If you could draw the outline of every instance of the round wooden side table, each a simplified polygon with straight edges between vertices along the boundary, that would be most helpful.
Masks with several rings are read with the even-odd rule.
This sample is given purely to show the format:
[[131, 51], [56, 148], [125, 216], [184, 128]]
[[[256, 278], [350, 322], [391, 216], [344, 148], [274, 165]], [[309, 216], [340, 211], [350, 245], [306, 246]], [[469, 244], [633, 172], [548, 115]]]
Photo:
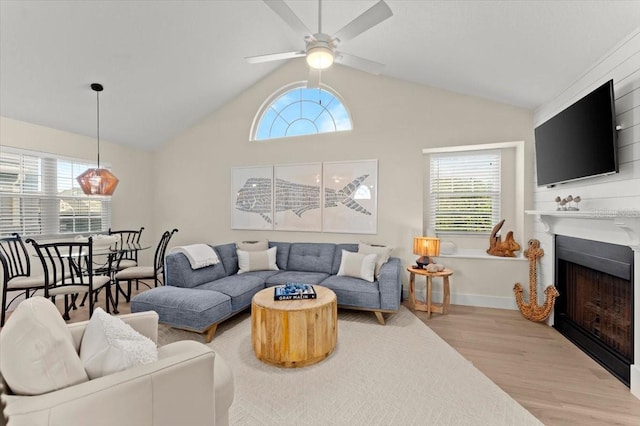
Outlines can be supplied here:
[[[433, 312], [444, 314], [447, 314], [450, 301], [450, 286], [449, 277], [454, 273], [449, 268], [439, 272], [429, 272], [423, 269], [408, 267], [407, 269], [410, 274], [409, 290], [410, 296], [410, 302], [414, 310], [423, 311], [427, 312], [430, 318]], [[436, 303], [432, 302], [432, 277], [442, 277], [443, 281], [443, 303]], [[424, 302], [415, 299], [415, 276], [417, 275], [426, 276], [426, 301]]]
[[313, 285], [317, 295], [317, 299], [274, 301], [274, 287], [267, 288], [255, 294], [252, 300], [252, 310], [251, 314], [253, 347], [257, 358], [264, 362], [281, 367], [301, 367], [319, 362], [324, 359], [334, 350], [337, 340], [337, 299], [335, 293], [329, 289], [318, 285]]

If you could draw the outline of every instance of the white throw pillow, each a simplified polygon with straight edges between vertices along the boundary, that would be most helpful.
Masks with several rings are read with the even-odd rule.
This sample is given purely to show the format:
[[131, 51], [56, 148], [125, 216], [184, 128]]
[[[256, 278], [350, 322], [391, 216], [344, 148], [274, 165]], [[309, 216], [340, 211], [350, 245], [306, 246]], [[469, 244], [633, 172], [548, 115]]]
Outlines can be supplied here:
[[263, 251], [269, 249], [269, 244], [268, 240], [260, 240], [256, 241], [242, 241], [236, 242], [236, 246], [237, 250], [250, 251]]
[[15, 394], [24, 395], [38, 395], [50, 392], [87, 381], [88, 378], [76, 350], [71, 333], [55, 305], [50, 300], [36, 296], [22, 301], [17, 307], [0, 332], [0, 369], [6, 382]]
[[277, 247], [273, 247], [269, 249], [261, 251], [251, 251], [237, 250], [238, 262], [239, 269], [238, 274], [252, 271], [273, 270], [279, 270], [276, 264]]
[[344, 250], [342, 250], [342, 255], [340, 267], [337, 275], [342, 276], [346, 276], [363, 279], [370, 282], [374, 282], [374, 273], [376, 261], [376, 254], [369, 254], [367, 255], [359, 253], [355, 253]]
[[85, 330], [80, 347], [80, 358], [90, 379], [94, 379], [136, 366], [156, 361], [158, 357], [157, 347], [153, 341], [139, 333], [119, 318], [106, 313], [102, 308], [98, 307], [94, 312]]
[[358, 247], [358, 253], [367, 254], [376, 254], [376, 259], [375, 274], [376, 278], [379, 277], [380, 269], [389, 259], [392, 249], [388, 247], [384, 246], [374, 246], [364, 243], [360, 243]]

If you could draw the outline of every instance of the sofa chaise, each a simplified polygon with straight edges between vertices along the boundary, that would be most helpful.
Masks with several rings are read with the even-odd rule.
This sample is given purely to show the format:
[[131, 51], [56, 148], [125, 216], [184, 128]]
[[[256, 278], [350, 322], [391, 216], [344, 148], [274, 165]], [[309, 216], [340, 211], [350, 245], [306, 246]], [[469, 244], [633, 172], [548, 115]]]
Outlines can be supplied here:
[[220, 261], [216, 264], [193, 270], [187, 257], [182, 253], [169, 253], [165, 260], [165, 286], [154, 288], [136, 295], [131, 302], [131, 312], [154, 310], [159, 314], [160, 322], [176, 327], [206, 334], [205, 338], [207, 342], [211, 340], [219, 323], [248, 308], [254, 295], [264, 288], [293, 282], [324, 286], [336, 293], [339, 307], [373, 311], [381, 325], [385, 323], [383, 313], [394, 313], [399, 310], [402, 294], [401, 267], [400, 259], [391, 256], [381, 267], [373, 282], [351, 276], [338, 275], [342, 260], [342, 251], [358, 252], [359, 244], [308, 243], [268, 242], [269, 249], [276, 248], [275, 262], [278, 270], [259, 270], [240, 273], [236, 243], [212, 246]]

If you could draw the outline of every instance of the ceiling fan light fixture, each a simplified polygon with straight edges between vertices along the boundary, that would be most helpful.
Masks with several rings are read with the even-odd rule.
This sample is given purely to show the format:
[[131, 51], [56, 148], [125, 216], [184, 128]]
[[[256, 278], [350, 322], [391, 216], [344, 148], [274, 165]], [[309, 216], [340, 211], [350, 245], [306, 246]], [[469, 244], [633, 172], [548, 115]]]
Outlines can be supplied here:
[[324, 46], [316, 46], [308, 49], [307, 53], [306, 60], [308, 64], [311, 68], [322, 70], [328, 68], [333, 64], [334, 60], [334, 54], [332, 50], [328, 47]]
[[311, 74], [320, 75], [314, 71], [330, 68], [334, 62], [374, 74], [380, 74], [385, 65], [344, 53], [338, 46], [345, 41], [350, 40], [365, 32], [393, 16], [393, 12], [384, 0], [378, 0], [375, 4], [352, 20], [336, 33], [332, 35], [322, 32], [322, 0], [317, 0], [318, 8], [318, 24], [316, 33], [312, 34], [305, 24], [287, 4], [284, 0], [262, 0], [265, 4], [287, 24], [297, 34], [303, 35], [306, 46], [304, 51], [293, 51], [246, 57], [247, 62], [252, 64], [273, 61], [289, 59], [305, 56], [307, 63], [311, 69]]

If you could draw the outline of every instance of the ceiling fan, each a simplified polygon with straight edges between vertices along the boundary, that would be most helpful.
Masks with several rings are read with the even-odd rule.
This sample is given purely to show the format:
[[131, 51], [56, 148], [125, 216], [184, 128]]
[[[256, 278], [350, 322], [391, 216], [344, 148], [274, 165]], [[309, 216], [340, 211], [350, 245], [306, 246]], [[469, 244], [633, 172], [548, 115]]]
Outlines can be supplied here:
[[305, 50], [293, 51], [246, 57], [247, 63], [258, 63], [302, 57], [306, 57], [310, 70], [307, 87], [320, 87], [320, 70], [330, 67], [334, 62], [374, 74], [378, 74], [383, 70], [385, 65], [371, 60], [366, 59], [337, 50], [339, 44], [354, 38], [362, 33], [387, 19], [394, 14], [384, 0], [381, 0], [346, 25], [332, 36], [322, 32], [322, 0], [318, 0], [318, 32], [313, 34], [283, 0], [263, 0], [275, 13], [297, 33], [304, 37], [305, 45]]

